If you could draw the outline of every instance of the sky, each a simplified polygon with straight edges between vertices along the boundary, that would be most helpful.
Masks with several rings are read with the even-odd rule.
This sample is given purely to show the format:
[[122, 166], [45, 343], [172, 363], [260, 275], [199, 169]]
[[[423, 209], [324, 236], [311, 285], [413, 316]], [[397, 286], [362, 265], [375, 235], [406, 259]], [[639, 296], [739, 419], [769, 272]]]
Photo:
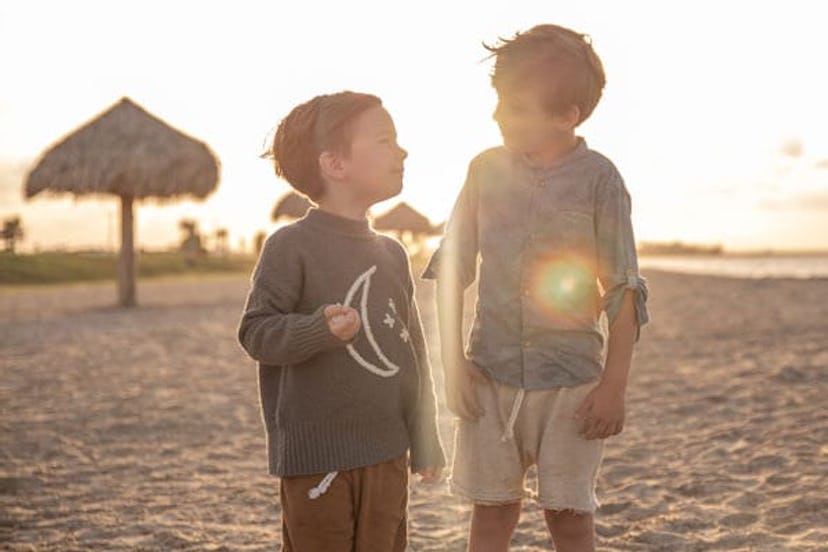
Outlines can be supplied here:
[[188, 0], [100, 1], [0, 0], [0, 219], [21, 215], [26, 235], [22, 249], [118, 247], [118, 208], [115, 198], [89, 199], [43, 195], [25, 201], [22, 193], [26, 173], [49, 146], [126, 95], [176, 128], [206, 142], [222, 161], [221, 183], [205, 202], [141, 203], [136, 213], [136, 242], [145, 249], [167, 247], [180, 241], [179, 220], [195, 218], [205, 234], [228, 228], [231, 247], [250, 246], [255, 232], [274, 230], [269, 214], [277, 200], [290, 189], [259, 156], [277, 123], [294, 105], [318, 94], [348, 89], [379, 94], [395, 121], [401, 145], [409, 151], [402, 195], [374, 207], [375, 215], [404, 200], [438, 223], [448, 216], [472, 156], [501, 142], [491, 115], [495, 101], [483, 45], [540, 23], [557, 23], [589, 34], [608, 74], [602, 102], [577, 133], [617, 165], [633, 198], [633, 222], [638, 240], [722, 245], [729, 250], [827, 249], [828, 239], [828, 71], [824, 70], [828, 39], [819, 2], [800, 0], [753, 2], [747, 1], [521, 0], [395, 3], [387, 0], [197, 2]]

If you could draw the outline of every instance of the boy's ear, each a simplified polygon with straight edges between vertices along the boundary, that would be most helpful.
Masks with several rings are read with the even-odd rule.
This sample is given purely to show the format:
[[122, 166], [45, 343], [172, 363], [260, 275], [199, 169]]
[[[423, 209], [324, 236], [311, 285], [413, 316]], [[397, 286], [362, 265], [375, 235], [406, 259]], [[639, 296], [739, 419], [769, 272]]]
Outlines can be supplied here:
[[327, 178], [336, 180], [341, 179], [344, 174], [345, 169], [345, 165], [341, 156], [333, 152], [328, 151], [324, 151], [319, 155], [318, 162], [319, 168], [322, 175]]
[[580, 110], [578, 106], [573, 104], [569, 106], [569, 108], [560, 115], [561, 120], [566, 126], [570, 128], [574, 128], [578, 126], [579, 121], [580, 117]]

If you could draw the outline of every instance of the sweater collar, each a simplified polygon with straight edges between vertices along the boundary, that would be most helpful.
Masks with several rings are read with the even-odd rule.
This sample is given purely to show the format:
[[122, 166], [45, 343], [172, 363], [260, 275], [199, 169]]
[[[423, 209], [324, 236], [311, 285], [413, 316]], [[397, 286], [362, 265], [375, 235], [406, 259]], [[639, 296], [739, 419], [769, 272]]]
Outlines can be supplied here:
[[371, 227], [368, 219], [357, 220], [344, 217], [316, 208], [310, 208], [306, 214], [304, 219], [310, 226], [330, 232], [336, 233], [352, 237], [372, 237], [374, 233]]

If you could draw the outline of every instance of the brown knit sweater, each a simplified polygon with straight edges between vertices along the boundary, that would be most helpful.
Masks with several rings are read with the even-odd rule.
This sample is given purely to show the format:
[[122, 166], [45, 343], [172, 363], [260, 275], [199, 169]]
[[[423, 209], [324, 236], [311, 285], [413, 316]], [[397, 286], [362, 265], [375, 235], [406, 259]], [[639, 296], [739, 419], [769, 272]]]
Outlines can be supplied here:
[[[268, 441], [269, 473], [282, 476], [340, 471], [384, 462], [410, 450], [412, 470], [446, 463], [437, 428], [433, 384], [406, 252], [396, 240], [374, 233], [367, 220], [355, 221], [314, 209], [298, 222], [278, 230], [266, 242], [257, 265], [238, 333], [240, 344], [259, 365], [260, 398]], [[350, 344], [343, 342], [329, 332], [323, 313], [324, 306], [336, 303], [348, 304], [360, 312], [362, 327]]]

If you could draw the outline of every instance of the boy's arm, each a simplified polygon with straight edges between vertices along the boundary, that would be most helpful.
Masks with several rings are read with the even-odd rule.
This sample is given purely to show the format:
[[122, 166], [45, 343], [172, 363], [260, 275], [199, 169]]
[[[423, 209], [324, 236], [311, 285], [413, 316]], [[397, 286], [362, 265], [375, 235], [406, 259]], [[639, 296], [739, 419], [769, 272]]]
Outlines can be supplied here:
[[484, 377], [466, 356], [464, 351], [463, 328], [464, 291], [476, 278], [478, 250], [478, 194], [476, 176], [476, 160], [470, 164], [465, 184], [456, 201], [439, 248], [432, 257], [423, 275], [424, 279], [437, 279], [436, 297], [442, 361], [445, 379], [444, 383], [447, 406], [455, 414], [466, 419], [475, 419], [482, 414], [474, 387], [474, 380]]
[[602, 439], [621, 433], [625, 419], [625, 398], [637, 328], [634, 310], [633, 291], [626, 291], [623, 296], [618, 314], [610, 326], [606, 361], [602, 377], [598, 385], [587, 395], [576, 413], [579, 422], [581, 434], [587, 439]]
[[627, 290], [624, 294], [618, 314], [609, 329], [607, 356], [601, 383], [619, 391], [624, 392], [626, 388], [633, 355], [633, 350], [638, 330], [635, 316], [634, 297], [634, 291]]
[[649, 314], [646, 305], [648, 290], [646, 281], [639, 273], [637, 254], [631, 219], [631, 203], [629, 194], [619, 174], [613, 173], [604, 179], [597, 193], [595, 218], [598, 278], [604, 291], [602, 309], [606, 312], [611, 329], [621, 309], [622, 303], [628, 291], [632, 292], [632, 301], [635, 329], [635, 340], [638, 339], [640, 327], [649, 322]]
[[273, 365], [283, 365], [299, 363], [324, 350], [343, 345], [343, 341], [336, 337], [329, 328], [328, 317], [333, 312], [329, 305], [323, 305], [311, 314], [294, 313], [301, 287], [301, 264], [291, 248], [281, 240], [271, 238], [264, 247], [252, 280], [252, 285], [238, 331], [239, 343], [252, 358], [264, 364]]
[[438, 430], [436, 398], [427, 347], [416, 302], [412, 295], [409, 309], [409, 333], [417, 359], [419, 382], [418, 399], [408, 424], [411, 437], [411, 470], [423, 476], [423, 481], [432, 482], [437, 479], [446, 463], [445, 454]]
[[447, 274], [437, 279], [437, 309], [441, 348], [441, 358], [444, 369], [444, 383], [447, 406], [453, 413], [462, 418], [472, 420], [479, 418], [483, 412], [478, 402], [475, 387], [475, 381], [485, 377], [465, 355], [462, 335], [464, 300], [464, 289], [456, 277]]
[[638, 338], [641, 326], [647, 322], [649, 317], [646, 307], [647, 293], [646, 280], [638, 274], [638, 264], [630, 213], [630, 197], [619, 175], [613, 174], [598, 191], [596, 218], [596, 231], [598, 267], [598, 277], [604, 290], [603, 307], [606, 312], [609, 324], [607, 355], [603, 374], [600, 382], [584, 400], [578, 411], [582, 433], [587, 439], [604, 438], [620, 433], [623, 428], [625, 413], [625, 393], [631, 365], [634, 343]]

